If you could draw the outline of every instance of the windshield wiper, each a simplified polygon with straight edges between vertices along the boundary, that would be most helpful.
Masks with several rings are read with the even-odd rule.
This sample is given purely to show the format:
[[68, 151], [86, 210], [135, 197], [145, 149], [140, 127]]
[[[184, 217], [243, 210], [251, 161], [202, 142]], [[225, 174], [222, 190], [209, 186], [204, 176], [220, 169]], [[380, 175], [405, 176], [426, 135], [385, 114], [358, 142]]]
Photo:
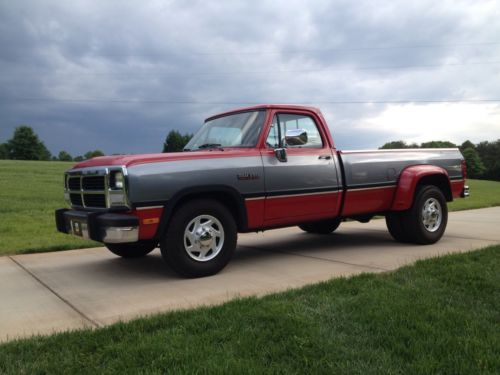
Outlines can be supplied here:
[[221, 150], [223, 150], [223, 147], [222, 149], [221, 144], [213, 143], [207, 143], [199, 146], [198, 149], [206, 149], [217, 148]]

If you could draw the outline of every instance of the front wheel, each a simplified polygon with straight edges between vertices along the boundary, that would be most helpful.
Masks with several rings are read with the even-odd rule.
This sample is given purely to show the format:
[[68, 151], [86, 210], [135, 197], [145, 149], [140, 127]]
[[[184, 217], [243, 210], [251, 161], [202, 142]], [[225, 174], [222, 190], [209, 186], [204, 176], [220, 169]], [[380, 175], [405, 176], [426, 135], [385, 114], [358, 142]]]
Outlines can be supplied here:
[[177, 273], [187, 277], [202, 277], [215, 274], [225, 267], [233, 255], [237, 241], [237, 228], [234, 218], [225, 206], [214, 200], [199, 199], [186, 203], [176, 210], [165, 234], [160, 240], [160, 247], [163, 258]]
[[153, 240], [149, 241], [142, 241], [135, 243], [131, 243], [105, 244], [109, 251], [115, 254], [124, 258], [135, 258], [142, 257], [148, 254], [152, 251], [157, 247], [158, 241]]

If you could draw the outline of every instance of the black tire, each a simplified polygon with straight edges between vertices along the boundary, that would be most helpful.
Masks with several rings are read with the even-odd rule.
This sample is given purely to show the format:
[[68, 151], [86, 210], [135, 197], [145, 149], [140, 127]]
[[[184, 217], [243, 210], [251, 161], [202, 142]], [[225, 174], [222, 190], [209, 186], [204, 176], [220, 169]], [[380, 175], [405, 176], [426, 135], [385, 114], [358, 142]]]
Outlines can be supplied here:
[[387, 227], [392, 237], [397, 241], [405, 243], [410, 242], [410, 236], [406, 232], [402, 222], [402, 217], [404, 214], [404, 212], [391, 212], [386, 214], [385, 218]]
[[[166, 233], [160, 238], [160, 247], [163, 259], [174, 271], [183, 276], [192, 278], [209, 276], [218, 273], [228, 264], [235, 250], [237, 241], [237, 228], [234, 217], [224, 205], [214, 200], [198, 199], [184, 204], [175, 211], [169, 224]], [[193, 244], [187, 233], [193, 231]], [[209, 221], [208, 216], [216, 220], [209, 220], [214, 223], [204, 227]], [[196, 227], [202, 232], [195, 232]], [[218, 231], [219, 235], [211, 232]], [[197, 226], [197, 221], [202, 224]], [[197, 253], [196, 249], [201, 249]]]
[[153, 240], [151, 241], [143, 241], [135, 243], [108, 244], [104, 245], [114, 254], [124, 258], [136, 258], [145, 256], [155, 249], [157, 247], [158, 241]]
[[341, 222], [341, 218], [336, 218], [334, 219], [330, 219], [313, 222], [301, 224], [300, 223], [299, 228], [306, 232], [314, 234], [329, 234], [335, 231], [339, 226]]
[[[409, 241], [419, 244], [432, 244], [438, 241], [444, 233], [447, 225], [448, 214], [447, 203], [443, 194], [439, 188], [433, 185], [422, 185], [417, 188], [413, 203], [410, 209], [402, 214], [402, 223], [404, 230], [408, 237]], [[428, 216], [432, 219], [426, 223], [423, 211], [425, 205], [430, 202], [434, 202], [434, 206], [438, 209], [439, 214], [434, 213]]]

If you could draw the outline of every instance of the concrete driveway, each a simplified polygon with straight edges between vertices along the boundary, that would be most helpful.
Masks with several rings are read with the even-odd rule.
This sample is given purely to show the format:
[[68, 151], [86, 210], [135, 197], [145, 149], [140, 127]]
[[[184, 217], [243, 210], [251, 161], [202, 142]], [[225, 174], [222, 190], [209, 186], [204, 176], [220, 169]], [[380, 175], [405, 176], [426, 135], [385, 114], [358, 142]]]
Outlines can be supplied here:
[[353, 222], [343, 223], [335, 234], [325, 236], [306, 234], [295, 227], [256, 234], [240, 235], [238, 248], [232, 261], [220, 274], [204, 279], [181, 279], [166, 267], [157, 249], [144, 259], [129, 260], [118, 258], [104, 248], [99, 248], [48, 253], [0, 257], [0, 342], [36, 334], [45, 334], [72, 329], [100, 327], [122, 320], [127, 320], [155, 313], [219, 303], [238, 297], [254, 295], [258, 296], [336, 277], [353, 275], [365, 272], [382, 272], [392, 270], [419, 259], [456, 252], [462, 252], [500, 243], [500, 207], [492, 208], [451, 213], [446, 234], [439, 243], [429, 246], [420, 246], [401, 244], [393, 241], [386, 229], [384, 220], [375, 220], [367, 224]]

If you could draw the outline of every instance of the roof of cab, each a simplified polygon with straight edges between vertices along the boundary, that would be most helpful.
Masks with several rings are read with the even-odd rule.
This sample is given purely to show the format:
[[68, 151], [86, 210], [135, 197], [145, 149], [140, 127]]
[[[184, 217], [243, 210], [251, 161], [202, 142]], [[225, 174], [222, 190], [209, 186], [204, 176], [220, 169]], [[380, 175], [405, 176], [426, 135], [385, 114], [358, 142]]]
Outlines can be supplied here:
[[208, 121], [220, 117], [228, 115], [235, 113], [256, 110], [278, 109], [289, 110], [304, 110], [311, 111], [321, 116], [321, 112], [319, 108], [308, 106], [301, 105], [281, 104], [262, 104], [253, 106], [239, 108], [224, 112], [208, 117], [205, 121]]

